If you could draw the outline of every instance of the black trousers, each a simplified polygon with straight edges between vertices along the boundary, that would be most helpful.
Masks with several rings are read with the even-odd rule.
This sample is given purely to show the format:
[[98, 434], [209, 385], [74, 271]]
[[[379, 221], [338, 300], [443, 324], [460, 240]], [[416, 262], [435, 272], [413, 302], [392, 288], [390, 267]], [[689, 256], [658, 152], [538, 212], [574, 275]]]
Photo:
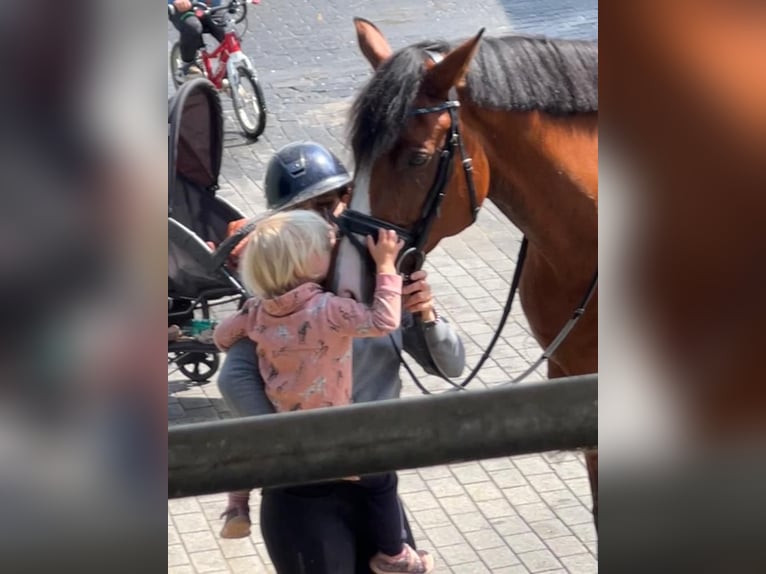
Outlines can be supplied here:
[[358, 482], [344, 481], [299, 487], [264, 489], [262, 495], [260, 521], [263, 538], [277, 574], [370, 574], [368, 561], [379, 550], [393, 554], [400, 550], [402, 540], [415, 547], [406, 517], [396, 494], [397, 479], [394, 472], [365, 478]]
[[194, 61], [197, 50], [203, 46], [202, 33], [210, 33], [219, 42], [223, 41], [225, 34], [225, 30], [220, 26], [214, 22], [210, 15], [205, 15], [201, 18], [187, 12], [182, 14], [175, 13], [171, 18], [171, 21], [180, 34], [180, 46], [181, 56], [184, 62], [189, 63]]

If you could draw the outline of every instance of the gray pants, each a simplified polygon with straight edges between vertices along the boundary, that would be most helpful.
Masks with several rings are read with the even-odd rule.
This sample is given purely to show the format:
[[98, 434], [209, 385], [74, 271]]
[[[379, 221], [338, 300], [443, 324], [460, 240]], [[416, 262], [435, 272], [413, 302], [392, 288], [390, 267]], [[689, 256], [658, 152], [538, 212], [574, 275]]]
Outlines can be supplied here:
[[255, 416], [274, 413], [275, 411], [270, 401], [266, 396], [263, 384], [258, 374], [258, 363], [254, 343], [248, 339], [242, 339], [234, 344], [227, 353], [218, 376], [218, 385], [225, 402], [234, 416], [239, 417]]

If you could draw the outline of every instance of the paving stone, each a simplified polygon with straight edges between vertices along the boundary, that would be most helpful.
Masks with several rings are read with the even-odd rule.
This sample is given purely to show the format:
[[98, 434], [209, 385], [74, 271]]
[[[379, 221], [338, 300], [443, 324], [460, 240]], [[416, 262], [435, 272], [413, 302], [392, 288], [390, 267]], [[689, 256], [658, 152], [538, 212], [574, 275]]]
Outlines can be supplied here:
[[479, 482], [483, 482], [489, 480], [489, 476], [479, 464], [473, 463], [472, 464], [459, 466], [453, 465], [450, 468], [452, 472], [461, 484], [469, 484]]
[[175, 566], [187, 564], [189, 563], [189, 559], [187, 554], [185, 550], [181, 544], [177, 544], [173, 545], [168, 545], [168, 566]]
[[401, 496], [401, 498], [408, 509], [412, 511], [426, 510], [430, 509], [439, 508], [439, 503], [434, 495], [429, 491], [423, 491], [411, 493]]
[[551, 520], [556, 518], [554, 513], [545, 503], [530, 503], [532, 504], [514, 505], [516, 511], [527, 523]]
[[439, 553], [446, 565], [453, 567], [467, 563], [478, 561], [478, 555], [471, 547], [466, 544], [456, 544], [456, 545], [444, 547], [439, 549]]
[[416, 522], [422, 527], [426, 529], [436, 526], [443, 526], [451, 523], [449, 516], [440, 508], [431, 509], [412, 512], [412, 515]]
[[168, 509], [171, 515], [177, 515], [195, 512], [197, 512], [201, 509], [198, 501], [196, 498], [181, 498], [168, 501]]
[[[530, 478], [530, 480], [534, 485], [535, 490], [539, 493], [554, 491], [566, 488], [565, 483], [554, 473], [545, 473], [543, 474], [537, 474]], [[579, 476], [582, 476], [583, 471], [581, 467]]]
[[454, 523], [461, 532], [465, 533], [492, 527], [491, 524], [478, 512], [469, 512], [450, 516]]
[[220, 539], [219, 543], [222, 553], [227, 559], [245, 556], [257, 556], [257, 552], [250, 538], [244, 538], [242, 539]]
[[540, 495], [536, 492], [532, 486], [522, 486], [518, 487], [514, 487], [501, 490], [506, 499], [513, 505], [520, 505], [530, 503], [542, 502], [541, 501]]
[[478, 551], [484, 550], [490, 548], [495, 548], [506, 544], [502, 538], [491, 528], [486, 528], [478, 530], [464, 533], [465, 539], [470, 543], [471, 547]]
[[491, 571], [481, 562], [471, 562], [473, 563], [461, 564], [459, 567], [459, 571], [463, 574], [491, 574]]
[[429, 489], [436, 497], [441, 498], [447, 496], [465, 496], [465, 491], [459, 482], [454, 477], [450, 476], [448, 477], [429, 480], [427, 485]]
[[532, 573], [547, 571], [561, 566], [561, 564], [551, 552], [547, 550], [540, 550], [527, 553], [519, 554], [519, 558], [528, 569]]
[[577, 478], [581, 478], [583, 474], [583, 465], [577, 460], [550, 465], [557, 475], [563, 479]]
[[544, 539], [567, 535], [571, 532], [562, 521], [554, 518], [550, 520], [544, 520], [536, 522], [528, 522], [533, 531], [539, 536]]
[[506, 545], [503, 546], [486, 549], [481, 552], [482, 559], [492, 572], [496, 572], [499, 568], [511, 566], [520, 564], [520, 561], [513, 551]]
[[559, 537], [545, 537], [545, 543], [557, 557], [561, 558], [562, 557], [589, 552], [588, 548], [575, 536], [571, 535], [567, 535]]
[[403, 475], [399, 473], [398, 491], [400, 494], [424, 491], [428, 488], [425, 482], [418, 474]]
[[581, 524], [592, 524], [593, 518], [592, 512], [583, 506], [572, 506], [574, 507], [558, 508], [555, 512], [561, 521], [570, 526]]
[[211, 551], [195, 552], [189, 554], [190, 559], [197, 572], [201, 573], [210, 573], [221, 570], [226, 570], [228, 569], [226, 561], [220, 550], [209, 550]]
[[508, 516], [514, 514], [511, 505], [504, 499], [494, 499], [496, 500], [482, 501], [477, 503], [480, 509], [486, 518], [490, 519], [503, 516]]
[[207, 520], [203, 513], [199, 512], [174, 516], [174, 520], [177, 532], [181, 534], [189, 532], [203, 531], [209, 529]]
[[465, 489], [474, 501], [479, 502], [494, 500], [502, 497], [503, 493], [491, 482], [487, 481], [482, 483], [473, 483], [465, 485]]
[[479, 508], [473, 500], [467, 496], [447, 497], [439, 499], [439, 503], [448, 516], [465, 513], [478, 512]]
[[444, 466], [439, 467], [433, 467], [418, 469], [418, 473], [423, 480], [427, 482], [432, 479], [445, 478], [450, 478], [451, 474], [448, 467]]
[[273, 572], [273, 569], [267, 569], [264, 564], [258, 556], [247, 556], [243, 557], [230, 558], [228, 561], [229, 568], [233, 574], [259, 574], [269, 572]]
[[492, 472], [500, 470], [507, 470], [515, 468], [509, 457], [502, 457], [504, 458], [488, 459], [480, 461], [480, 465], [489, 472]]
[[502, 536], [506, 537], [512, 535], [531, 532], [531, 528], [527, 522], [517, 515], [512, 515], [510, 516], [503, 516], [490, 519], [490, 522], [497, 532]]
[[461, 543], [464, 541], [463, 535], [459, 532], [457, 528], [451, 524], [448, 525], [428, 528], [427, 532], [427, 536], [436, 547], [441, 548], [446, 546], [450, 546]]
[[[520, 486], [528, 486], [529, 484], [526, 478], [522, 472], [516, 469], [509, 469], [505, 470], [500, 470], [492, 472], [492, 480], [501, 488], [508, 488]], [[538, 485], [535, 482], [535, 487]]]
[[504, 539], [509, 548], [511, 548], [516, 554], [520, 554], [543, 549], [546, 548], [539, 536], [531, 532], [506, 536]]
[[528, 574], [528, 569], [523, 565], [519, 564], [515, 566], [505, 567], [493, 570], [494, 574]]
[[204, 530], [204, 531], [184, 533], [181, 536], [183, 543], [188, 552], [214, 550], [218, 549], [218, 545], [217, 541], [209, 530]]
[[585, 543], [591, 542], [595, 542], [597, 539], [595, 528], [592, 522], [587, 522], [589, 523], [585, 523], [574, 525], [569, 526], [570, 530], [582, 541]]
[[597, 571], [597, 563], [592, 554], [587, 553], [568, 556], [561, 557], [561, 561], [565, 565], [570, 574], [586, 574]]
[[181, 543], [181, 539], [173, 526], [169, 525], [168, 528], [168, 540], [167, 542], [168, 546]]
[[562, 490], [546, 492], [541, 492], [539, 493], [541, 497], [548, 506], [554, 509], [580, 505], [581, 503], [579, 499], [570, 490], [566, 489], [567, 490]]

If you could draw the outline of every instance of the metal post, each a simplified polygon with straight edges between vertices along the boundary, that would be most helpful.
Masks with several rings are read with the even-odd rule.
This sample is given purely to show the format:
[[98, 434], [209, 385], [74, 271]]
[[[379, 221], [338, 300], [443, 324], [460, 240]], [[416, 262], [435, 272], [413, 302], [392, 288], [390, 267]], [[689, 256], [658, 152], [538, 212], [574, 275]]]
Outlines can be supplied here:
[[307, 483], [340, 477], [529, 453], [597, 446], [597, 375], [593, 374], [540, 383], [361, 404], [351, 406], [246, 418], [172, 427], [168, 434], [168, 498], [174, 498], [261, 487]]

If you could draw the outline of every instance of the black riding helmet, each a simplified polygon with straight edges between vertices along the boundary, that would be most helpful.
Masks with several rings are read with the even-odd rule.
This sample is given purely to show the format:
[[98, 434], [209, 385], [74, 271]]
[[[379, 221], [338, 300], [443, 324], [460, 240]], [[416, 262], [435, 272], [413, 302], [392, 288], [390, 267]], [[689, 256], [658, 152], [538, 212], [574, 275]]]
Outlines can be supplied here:
[[336, 156], [323, 146], [314, 142], [306, 141], [288, 144], [280, 149], [270, 160], [267, 168], [264, 185], [268, 208], [274, 210], [286, 209], [334, 190], [348, 187], [353, 179]]

